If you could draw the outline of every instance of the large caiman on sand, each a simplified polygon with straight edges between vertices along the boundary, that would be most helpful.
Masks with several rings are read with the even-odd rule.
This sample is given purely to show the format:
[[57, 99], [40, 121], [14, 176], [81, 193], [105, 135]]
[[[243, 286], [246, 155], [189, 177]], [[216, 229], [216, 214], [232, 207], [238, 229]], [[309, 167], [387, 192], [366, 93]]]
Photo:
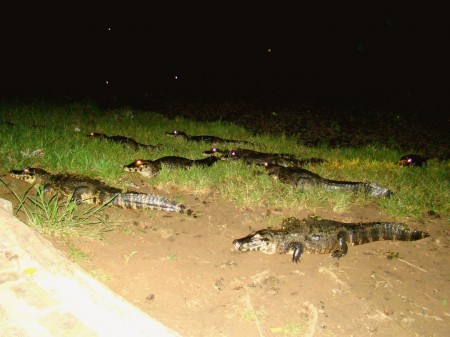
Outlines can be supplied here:
[[402, 223], [388, 222], [346, 223], [314, 217], [309, 217], [302, 220], [293, 217], [284, 219], [280, 229], [273, 229], [269, 228], [255, 231], [244, 237], [233, 241], [233, 246], [235, 250], [243, 252], [248, 251], [260, 251], [267, 254], [284, 254], [292, 252], [292, 261], [297, 263], [304, 252], [312, 254], [318, 254], [331, 253], [331, 256], [339, 259], [347, 254], [348, 250], [348, 245], [358, 245], [376, 241], [385, 240], [414, 241], [428, 237], [429, 233], [410, 228]]

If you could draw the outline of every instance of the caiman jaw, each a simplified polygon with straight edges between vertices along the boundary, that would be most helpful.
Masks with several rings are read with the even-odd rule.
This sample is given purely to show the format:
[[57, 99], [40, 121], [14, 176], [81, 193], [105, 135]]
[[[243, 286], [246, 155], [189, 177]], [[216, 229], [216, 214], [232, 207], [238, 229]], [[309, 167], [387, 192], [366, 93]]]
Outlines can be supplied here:
[[36, 176], [27, 168], [22, 169], [24, 170], [11, 170], [10, 172], [10, 176], [12, 177], [26, 182], [32, 184], [36, 181]]
[[139, 172], [143, 170], [146, 166], [145, 165], [146, 161], [142, 159], [138, 159], [131, 163], [132, 164], [124, 165], [123, 168], [124, 170], [130, 172]]
[[235, 250], [243, 252], [250, 251], [259, 251], [270, 254], [270, 253], [274, 253], [276, 248], [270, 236], [266, 235], [266, 231], [262, 230], [260, 231], [254, 232], [243, 238], [234, 240], [233, 242], [233, 246]]
[[138, 159], [136, 160], [130, 164], [129, 165], [125, 165], [122, 167], [126, 170], [129, 169], [138, 168], [144, 164], [144, 160], [140, 159]]
[[142, 159], [138, 159], [128, 165], [123, 165], [123, 169], [128, 172], [136, 172], [140, 173], [144, 176], [149, 176], [154, 175], [157, 173], [151, 164], [150, 166], [148, 161]]

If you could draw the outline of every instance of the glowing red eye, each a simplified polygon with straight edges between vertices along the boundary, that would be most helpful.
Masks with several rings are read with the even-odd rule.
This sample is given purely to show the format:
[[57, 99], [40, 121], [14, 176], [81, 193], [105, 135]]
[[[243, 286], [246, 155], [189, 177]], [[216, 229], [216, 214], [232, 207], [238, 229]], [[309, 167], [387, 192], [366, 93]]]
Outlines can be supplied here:
[[135, 164], [136, 162], [136, 165], [142, 165], [142, 161], [140, 160], [136, 160]]
[[407, 162], [408, 160], [408, 163], [411, 163], [413, 161], [412, 158], [408, 158]]
[[212, 150], [213, 152], [217, 152], [217, 148], [215, 147], [213, 147]]
[[231, 153], [231, 155], [235, 156], [236, 154], [237, 153], [233, 150]]
[[177, 130], [174, 130], [173, 133], [176, 134], [177, 134]]

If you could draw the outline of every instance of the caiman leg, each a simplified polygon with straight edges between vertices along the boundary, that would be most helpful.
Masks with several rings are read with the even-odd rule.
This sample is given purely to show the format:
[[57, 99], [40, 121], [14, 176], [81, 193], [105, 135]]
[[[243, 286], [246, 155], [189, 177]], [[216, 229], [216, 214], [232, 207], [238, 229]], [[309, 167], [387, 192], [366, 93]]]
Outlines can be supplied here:
[[345, 231], [342, 231], [338, 233], [337, 238], [338, 236], [339, 246], [341, 248], [335, 251], [331, 254], [331, 257], [339, 259], [340, 258], [346, 255], [348, 251], [348, 246], [346, 242], [346, 237], [347, 235]]
[[46, 183], [43, 187], [43, 191], [45, 195], [46, 194], [50, 192], [51, 190], [51, 185], [47, 184]]
[[89, 191], [89, 187], [87, 186], [80, 186], [76, 187], [73, 193], [71, 201], [75, 202], [78, 206], [83, 200], [83, 193], [85, 193]]
[[298, 242], [291, 242], [286, 246], [285, 251], [286, 252], [287, 252], [292, 249], [293, 251], [292, 262], [298, 263], [298, 262], [304, 251], [304, 248], [302, 243]]

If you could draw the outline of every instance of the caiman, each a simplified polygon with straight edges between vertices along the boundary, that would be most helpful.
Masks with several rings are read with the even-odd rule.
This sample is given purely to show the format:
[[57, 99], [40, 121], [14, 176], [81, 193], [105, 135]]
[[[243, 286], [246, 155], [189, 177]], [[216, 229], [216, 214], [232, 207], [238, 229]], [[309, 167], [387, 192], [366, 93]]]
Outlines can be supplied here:
[[106, 134], [100, 133], [90, 132], [87, 136], [91, 138], [103, 139], [114, 142], [130, 146], [132, 148], [137, 151], [140, 147], [141, 148], [147, 149], [151, 151], [156, 151], [161, 150], [162, 146], [160, 145], [154, 145], [144, 144], [140, 143], [135, 140], [134, 139], [119, 135], [113, 136], [107, 136]]
[[412, 154], [407, 154], [409, 155], [402, 156], [398, 162], [397, 161], [397, 165], [402, 166], [422, 166], [427, 164], [428, 159], [430, 159], [429, 157], [425, 157], [420, 155]]
[[243, 252], [248, 251], [260, 251], [267, 254], [272, 254], [277, 253], [282, 254], [293, 253], [292, 257], [292, 261], [297, 263], [304, 252], [312, 254], [321, 254], [331, 253], [331, 256], [338, 259], [346, 255], [348, 251], [348, 245], [358, 245], [381, 240], [415, 241], [428, 237], [429, 233], [410, 228], [402, 223], [388, 222], [346, 223], [314, 217], [309, 217], [302, 220], [292, 217], [284, 220], [280, 229], [274, 229], [268, 228], [252, 232], [247, 236], [233, 241], [233, 246], [235, 250]]
[[141, 193], [130, 191], [124, 191], [118, 188], [112, 187], [107, 185], [101, 181], [84, 176], [71, 174], [52, 174], [41, 168], [26, 168], [22, 170], [11, 170], [10, 175], [15, 178], [37, 186], [44, 186], [44, 193], [50, 193], [70, 197], [77, 203], [84, 202], [84, 203], [101, 205], [107, 202], [111, 205], [123, 208], [132, 209], [155, 209], [159, 210], [170, 211], [192, 215], [192, 210], [188, 209], [183, 205], [159, 195]]
[[283, 154], [273, 153], [271, 154], [249, 149], [238, 148], [230, 150], [227, 149], [223, 150], [217, 147], [214, 147], [202, 153], [209, 156], [213, 155], [225, 159], [229, 159], [232, 155], [242, 157], [249, 156], [264, 155], [268, 155], [275, 156], [287, 159], [299, 159], [295, 155], [289, 154]]
[[293, 155], [272, 153], [243, 153], [239, 150], [231, 150], [230, 155], [230, 159], [235, 160], [242, 159], [246, 164], [251, 165], [253, 164], [258, 165], [264, 165], [267, 163], [269, 163], [285, 167], [300, 167], [304, 166], [308, 164], [321, 164], [327, 162], [325, 159], [319, 158], [307, 158], [301, 159], [297, 158]]
[[315, 186], [323, 188], [328, 191], [339, 190], [343, 190], [355, 192], [361, 191], [370, 196], [377, 197], [391, 196], [394, 193], [385, 188], [374, 183], [366, 182], [341, 181], [324, 178], [319, 175], [301, 167], [284, 167], [276, 164], [266, 163], [265, 166], [266, 173], [278, 179], [282, 182], [296, 186], [302, 189], [309, 186]]
[[123, 169], [128, 172], [137, 172], [147, 177], [149, 176], [153, 176], [159, 173], [163, 166], [171, 170], [174, 169], [188, 169], [194, 166], [203, 166], [208, 167], [214, 164], [214, 163], [220, 159], [212, 156], [204, 159], [192, 160], [187, 158], [175, 156], [168, 156], [153, 160], [138, 159], [127, 165], [123, 165]]
[[266, 153], [248, 149], [239, 148], [231, 150], [222, 150], [214, 147], [209, 150], [203, 152], [203, 154], [215, 156], [219, 157], [223, 160], [235, 160], [240, 159], [249, 165], [255, 164], [256, 165], [265, 165], [266, 162], [286, 167], [300, 167], [309, 164], [320, 164], [328, 161], [321, 158], [307, 158], [301, 159], [292, 154], [276, 153]]
[[192, 136], [187, 135], [185, 132], [177, 130], [173, 130], [172, 132], [166, 132], [166, 135], [172, 137], [184, 139], [188, 141], [201, 141], [211, 143], [237, 143], [254, 145], [254, 143], [248, 141], [240, 140], [236, 140], [220, 138], [220, 137], [204, 135]]

